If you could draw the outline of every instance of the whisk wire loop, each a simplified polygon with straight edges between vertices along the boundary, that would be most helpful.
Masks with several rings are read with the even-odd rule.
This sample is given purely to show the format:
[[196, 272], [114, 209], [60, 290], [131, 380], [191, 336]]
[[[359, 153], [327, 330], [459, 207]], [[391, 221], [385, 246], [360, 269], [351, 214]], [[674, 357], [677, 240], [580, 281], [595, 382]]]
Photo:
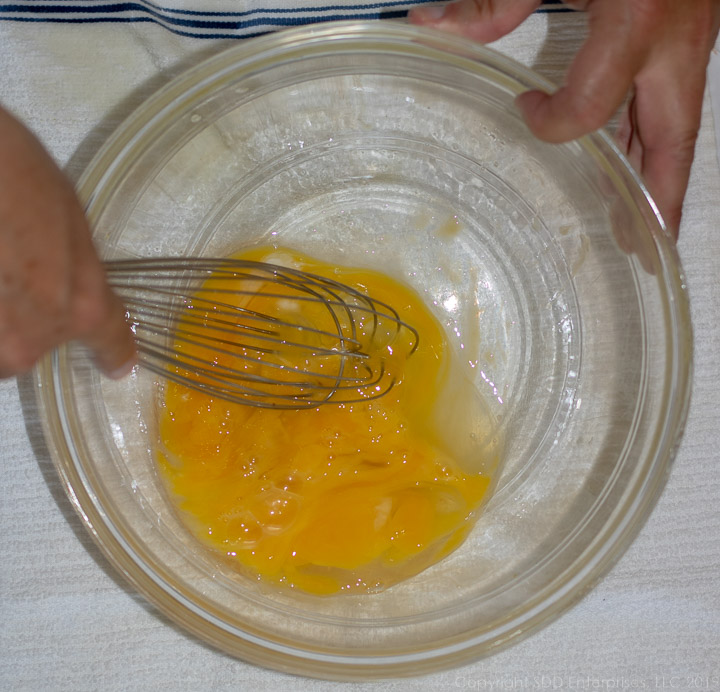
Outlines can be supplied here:
[[387, 371], [385, 353], [401, 340], [409, 356], [418, 346], [418, 332], [401, 319], [394, 307], [332, 279], [293, 268], [248, 260], [203, 258], [114, 260], [105, 264], [108, 281], [124, 301], [137, 341], [140, 364], [158, 376], [221, 399], [252, 406], [289, 409], [312, 408], [328, 403], [353, 403], [382, 397], [396, 384], [396, 378]]

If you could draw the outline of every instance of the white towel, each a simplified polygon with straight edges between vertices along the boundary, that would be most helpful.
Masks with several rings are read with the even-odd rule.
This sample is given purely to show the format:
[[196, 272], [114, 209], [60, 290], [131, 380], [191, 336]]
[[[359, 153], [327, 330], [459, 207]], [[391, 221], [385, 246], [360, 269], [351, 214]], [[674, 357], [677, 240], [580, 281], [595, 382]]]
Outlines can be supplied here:
[[[670, 481], [658, 507], [627, 554], [591, 593], [550, 627], [492, 658], [423, 678], [344, 685], [308, 680], [246, 665], [208, 647], [172, 625], [111, 570], [75, 515], [42, 444], [32, 400], [32, 381], [0, 381], [0, 525], [0, 691], [150, 690], [240, 692], [244, 690], [309, 692], [426, 692], [460, 690], [603, 689], [719, 690], [720, 638], [720, 514], [718, 496], [720, 361], [720, 244], [717, 239], [720, 181], [708, 98], [679, 242], [692, 295], [696, 340], [695, 387], [688, 427]], [[75, 0], [0, 1], [0, 101], [27, 122], [75, 178], [121, 120], [172, 77], [234, 43], [184, 38], [143, 13], [147, 3], [79, 2]], [[537, 15], [494, 46], [558, 83], [585, 35], [585, 13]], [[197, 9], [240, 12], [271, 4], [265, 0], [177, 0], [157, 0], [178, 10]], [[71, 8], [88, 5], [111, 7], [100, 23], [84, 24]], [[58, 25], [40, 6], [66, 8]], [[299, 7], [297, 0], [283, 0], [284, 7]], [[328, 0], [337, 6], [350, 7], [344, 0]]]

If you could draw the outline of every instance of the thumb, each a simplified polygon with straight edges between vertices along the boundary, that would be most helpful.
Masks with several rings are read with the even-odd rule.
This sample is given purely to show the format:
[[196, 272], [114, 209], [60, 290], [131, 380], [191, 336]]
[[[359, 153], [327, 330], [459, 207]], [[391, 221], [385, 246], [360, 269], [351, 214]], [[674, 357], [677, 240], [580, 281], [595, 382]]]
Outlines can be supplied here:
[[532, 132], [542, 140], [555, 143], [569, 141], [602, 127], [622, 103], [653, 44], [649, 19], [638, 19], [639, 13], [633, 10], [633, 3], [609, 2], [590, 4], [590, 30], [587, 39], [575, 57], [568, 72], [566, 84], [551, 95], [536, 91], [525, 92], [518, 97], [516, 102]]

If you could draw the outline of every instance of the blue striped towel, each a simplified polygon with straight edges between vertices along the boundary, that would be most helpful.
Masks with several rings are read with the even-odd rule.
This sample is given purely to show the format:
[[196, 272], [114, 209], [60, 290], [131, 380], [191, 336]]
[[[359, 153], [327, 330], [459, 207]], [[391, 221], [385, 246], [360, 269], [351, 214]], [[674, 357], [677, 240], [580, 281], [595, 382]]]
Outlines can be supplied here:
[[[109, 2], [105, 0], [20, 0], [15, 2], [0, 4], [0, 20], [16, 22], [91, 23], [111, 22], [126, 23], [151, 22], [159, 24], [175, 34], [201, 38], [247, 38], [286, 27], [332, 20], [363, 20], [404, 17], [410, 8], [437, 0], [386, 0], [378, 2], [350, 2], [339, 0], [164, 0], [162, 4], [141, 0], [133, 0], [126, 2]], [[543, 3], [540, 12], [567, 11], [560, 0], [550, 0]]]

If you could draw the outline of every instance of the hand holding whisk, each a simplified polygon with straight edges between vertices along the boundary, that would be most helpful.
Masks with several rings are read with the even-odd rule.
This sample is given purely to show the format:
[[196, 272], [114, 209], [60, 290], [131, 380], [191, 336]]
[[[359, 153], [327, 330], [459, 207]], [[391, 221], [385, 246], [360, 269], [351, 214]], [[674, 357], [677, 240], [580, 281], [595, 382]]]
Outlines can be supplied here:
[[137, 342], [140, 365], [160, 376], [218, 398], [247, 405], [270, 408], [295, 409], [314, 408], [322, 404], [367, 401], [385, 395], [395, 385], [395, 377], [387, 364], [397, 349], [403, 347], [407, 358], [418, 346], [417, 330], [401, 320], [394, 308], [337, 281], [295, 269], [251, 260], [190, 258], [114, 260], [105, 264], [109, 283], [125, 303]]

